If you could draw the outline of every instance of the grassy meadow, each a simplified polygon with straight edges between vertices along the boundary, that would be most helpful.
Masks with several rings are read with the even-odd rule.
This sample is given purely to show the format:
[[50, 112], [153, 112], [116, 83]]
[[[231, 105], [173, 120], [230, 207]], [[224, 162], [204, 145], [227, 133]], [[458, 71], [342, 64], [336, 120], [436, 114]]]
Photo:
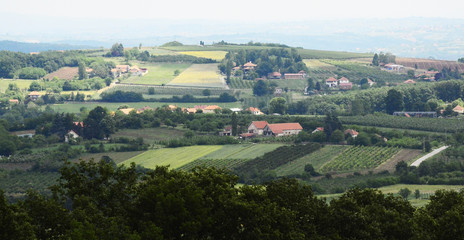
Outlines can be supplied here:
[[122, 83], [145, 84], [157, 85], [166, 84], [177, 77], [174, 74], [175, 71], [178, 70], [182, 72], [192, 64], [186, 63], [141, 63], [136, 65], [139, 67], [147, 68], [149, 72], [142, 76], [131, 76], [127, 78], [120, 78]]
[[193, 86], [206, 87], [223, 88], [224, 85], [218, 72], [218, 64], [193, 64], [174, 79], [167, 84], [170, 85]]
[[0, 93], [4, 93], [8, 88], [9, 84], [15, 84], [17, 85], [19, 89], [28, 89], [31, 83], [39, 80], [33, 80], [15, 79], [0, 79]]
[[208, 58], [215, 60], [220, 61], [224, 58], [227, 53], [226, 51], [184, 51], [180, 52], [177, 52], [181, 54], [189, 55], [197, 57]]
[[142, 137], [145, 143], [149, 143], [150, 144], [156, 142], [154, 141], [168, 140], [184, 136], [184, 131], [176, 129], [170, 128], [166, 128], [162, 127], [160, 128], [155, 128], [133, 129], [123, 129], [118, 131], [112, 135], [113, 138], [122, 137], [135, 138]]
[[216, 151], [202, 157], [201, 159], [252, 159], [263, 155], [268, 152], [272, 151], [279, 147], [285, 144], [237, 144], [235, 145], [225, 145], [220, 149]]
[[219, 150], [223, 146], [215, 145], [209, 145], [207, 146], [194, 146], [174, 148], [165, 148], [147, 151], [125, 161], [119, 164], [128, 165], [133, 162], [144, 167], [153, 169], [157, 166], [165, 166], [170, 165], [170, 169], [175, 169], [204, 156], [212, 152]]

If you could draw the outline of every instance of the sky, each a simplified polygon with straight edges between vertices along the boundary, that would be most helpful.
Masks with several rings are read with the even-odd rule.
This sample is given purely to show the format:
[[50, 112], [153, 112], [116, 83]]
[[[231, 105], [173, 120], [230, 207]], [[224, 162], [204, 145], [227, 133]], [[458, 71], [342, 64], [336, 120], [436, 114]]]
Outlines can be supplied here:
[[37, 17], [43, 16], [52, 17], [80, 18], [156, 19], [186, 20], [191, 19], [250, 21], [296, 21], [316, 19], [375, 18], [433, 17], [452, 18], [463, 18], [464, 1], [452, 0], [431, 1], [427, 0], [395, 0], [383, 1], [361, 0], [289, 0], [281, 1], [269, 0], [265, 1], [259, 0], [236, 0], [232, 1], [210, 0], [165, 0], [161, 1], [147, 0], [44, 0], [1, 0], [2, 4], [0, 13], [27, 15]]

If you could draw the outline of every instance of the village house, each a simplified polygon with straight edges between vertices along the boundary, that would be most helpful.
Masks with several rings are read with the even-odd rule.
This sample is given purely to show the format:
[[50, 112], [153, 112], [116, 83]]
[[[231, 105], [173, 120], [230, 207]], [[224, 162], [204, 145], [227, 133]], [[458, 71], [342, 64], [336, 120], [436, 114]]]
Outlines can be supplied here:
[[116, 69], [120, 71], [122, 73], [126, 73], [130, 71], [130, 66], [128, 65], [116, 65]]
[[336, 87], [338, 84], [338, 80], [333, 77], [331, 77], [327, 79], [326, 82], [327, 87], [332, 88], [332, 87]]
[[261, 112], [259, 108], [251, 107], [247, 108], [246, 110], [251, 112], [251, 114], [256, 115], [263, 115], [265, 114]]
[[136, 110], [133, 108], [122, 108], [124, 109], [120, 109], [118, 110], [122, 112], [126, 115], [129, 115], [130, 112]]
[[132, 74], [130, 75], [137, 76], [142, 76], [146, 74], [147, 72], [148, 74], [148, 69], [146, 68], [139, 68], [138, 66], [135, 66], [131, 67], [129, 71]]
[[254, 64], [250, 61], [250, 62], [244, 64], [243, 66], [243, 70], [246, 71], [254, 70], [257, 66], [258, 65]]
[[360, 133], [355, 130], [352, 129], [348, 129], [344, 131], [344, 134], [347, 135], [351, 136], [352, 138], [356, 138], [358, 135]]
[[9, 133], [18, 137], [28, 137], [32, 138], [35, 134], [35, 130], [25, 130], [21, 131], [17, 131]]
[[347, 78], [343, 77], [339, 79], [339, 88], [342, 90], [351, 90], [352, 88], [352, 84]]
[[253, 121], [248, 128], [248, 133], [250, 134], [259, 135], [263, 135], [264, 128], [268, 125], [268, 122], [266, 121]]
[[304, 79], [308, 76], [307, 75], [305, 71], [301, 71], [298, 73], [285, 73], [284, 75], [284, 79]]
[[28, 96], [32, 101], [36, 101], [40, 96], [40, 93], [36, 91], [32, 91], [32, 92], [28, 94]]
[[216, 105], [211, 105], [207, 106], [207, 107], [203, 109], [203, 113], [215, 113], [215, 110], [221, 110], [222, 108]]
[[321, 132], [325, 131], [324, 130], [324, 127], [317, 127], [316, 129], [312, 131], [312, 133]]
[[414, 80], [410, 79], [405, 81], [402, 83], [409, 84], [415, 84], [416, 82]]
[[63, 137], [65, 137], [65, 141], [66, 143], [69, 142], [70, 139], [75, 139], [79, 137], [79, 135], [75, 132], [72, 130], [71, 130]]
[[375, 82], [368, 78], [367, 81], [370, 87], [372, 87], [372, 86]]
[[463, 114], [464, 112], [464, 108], [458, 105], [456, 107], [452, 109], [454, 113], [455, 112], [461, 114]]
[[232, 136], [232, 126], [228, 125], [230, 126], [226, 126], [223, 131], [219, 132], [219, 136]]
[[268, 75], [268, 79], [280, 79], [282, 78], [282, 74], [279, 72], [272, 72], [274, 73], [269, 73]]
[[303, 129], [301, 125], [298, 123], [279, 123], [275, 124], [267, 124], [264, 129], [263, 131], [263, 135], [268, 136], [273, 136], [277, 137], [281, 136], [296, 135], [300, 133]]
[[385, 66], [384, 64], [384, 68], [387, 70], [392, 71], [398, 71], [398, 72], [404, 69], [404, 66], [403, 65], [393, 64], [386, 64]]
[[231, 108], [229, 109], [233, 112], [237, 112], [235, 113], [240, 112], [243, 110], [240, 108]]
[[283, 94], [283, 89], [279, 87], [276, 87], [274, 91], [274, 95], [277, 96], [281, 96], [282, 92]]

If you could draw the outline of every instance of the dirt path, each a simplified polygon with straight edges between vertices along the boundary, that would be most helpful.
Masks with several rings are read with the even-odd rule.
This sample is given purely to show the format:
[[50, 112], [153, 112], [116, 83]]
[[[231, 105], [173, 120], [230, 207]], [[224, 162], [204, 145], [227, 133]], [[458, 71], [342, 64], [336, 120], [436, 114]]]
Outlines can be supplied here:
[[410, 165], [413, 166], [418, 166], [424, 161], [432, 157], [449, 147], [450, 146], [444, 146], [442, 147], [441, 147], [432, 151], [432, 152], [418, 159]]
[[381, 172], [386, 170], [390, 172], [391, 173], [395, 171], [396, 164], [402, 161], [406, 162], [410, 160], [415, 158], [423, 152], [421, 150], [409, 149], [403, 149], [395, 155], [390, 159], [377, 167], [374, 170], [375, 173]]

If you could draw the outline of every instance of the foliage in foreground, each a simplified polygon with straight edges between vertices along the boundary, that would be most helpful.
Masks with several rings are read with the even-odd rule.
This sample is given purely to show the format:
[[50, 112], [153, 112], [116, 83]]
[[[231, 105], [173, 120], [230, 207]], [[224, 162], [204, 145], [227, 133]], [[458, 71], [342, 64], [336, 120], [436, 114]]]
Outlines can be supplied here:
[[431, 202], [423, 208], [415, 209], [404, 199], [390, 195], [386, 196], [376, 189], [353, 189], [327, 204], [325, 200], [316, 198], [310, 187], [300, 185], [295, 180], [283, 179], [262, 185], [236, 187], [237, 177], [222, 170], [211, 168], [196, 168], [191, 172], [169, 170], [165, 167], [159, 167], [154, 170], [137, 171], [134, 165], [128, 168], [117, 167], [111, 162], [100, 161], [66, 165], [61, 170], [62, 176], [56, 185], [52, 187], [53, 196], [49, 198], [34, 192], [29, 192], [25, 200], [9, 204], [2, 193], [0, 197], [0, 239], [210, 239], [460, 239], [464, 232], [464, 221], [461, 216], [464, 212], [464, 194], [451, 191], [439, 191], [431, 198]]

